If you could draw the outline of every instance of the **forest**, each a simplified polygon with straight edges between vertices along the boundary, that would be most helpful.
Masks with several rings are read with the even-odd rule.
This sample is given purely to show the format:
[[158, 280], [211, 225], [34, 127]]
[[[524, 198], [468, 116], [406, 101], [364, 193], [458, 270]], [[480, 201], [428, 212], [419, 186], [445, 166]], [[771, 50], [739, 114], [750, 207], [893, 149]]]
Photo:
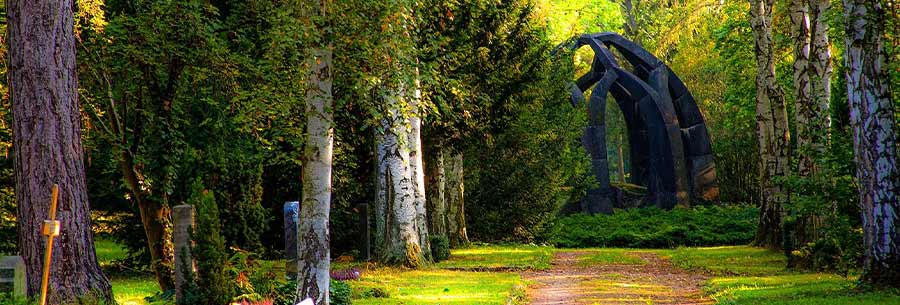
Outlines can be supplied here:
[[900, 304], [900, 110], [900, 0], [0, 0], [0, 150], [0, 305], [61, 304], [182, 305], [509, 304]]

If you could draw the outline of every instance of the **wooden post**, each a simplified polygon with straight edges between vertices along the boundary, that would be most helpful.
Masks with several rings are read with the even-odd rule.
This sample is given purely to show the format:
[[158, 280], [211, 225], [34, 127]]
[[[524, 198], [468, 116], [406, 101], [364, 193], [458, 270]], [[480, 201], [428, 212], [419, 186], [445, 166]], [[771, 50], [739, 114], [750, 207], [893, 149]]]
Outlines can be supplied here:
[[189, 274], [195, 274], [196, 268], [191, 252], [192, 244], [191, 233], [195, 224], [194, 215], [194, 207], [191, 205], [178, 205], [173, 208], [174, 215], [174, 230], [173, 234], [175, 255], [175, 280], [176, 300], [183, 300], [183, 288], [186, 282], [193, 279], [185, 278]]
[[297, 272], [298, 242], [299, 205], [299, 201], [291, 201], [285, 203], [283, 207], [284, 231], [284, 256], [286, 260], [286, 276], [291, 280], [296, 280], [298, 271]]
[[60, 232], [60, 221], [55, 220], [56, 216], [58, 192], [58, 185], [54, 184], [52, 187], [51, 202], [50, 201], [49, 219], [44, 221], [42, 228], [42, 234], [47, 237], [46, 247], [45, 251], [42, 282], [40, 302], [41, 305], [46, 305], [46, 301], [49, 279], [50, 267], [52, 260], [53, 243], [55, 236], [58, 236]]
[[19, 256], [5, 256], [0, 258], [0, 293], [12, 293], [13, 296], [22, 298], [26, 297], [27, 289], [27, 283], [25, 275], [26, 270], [24, 260]]

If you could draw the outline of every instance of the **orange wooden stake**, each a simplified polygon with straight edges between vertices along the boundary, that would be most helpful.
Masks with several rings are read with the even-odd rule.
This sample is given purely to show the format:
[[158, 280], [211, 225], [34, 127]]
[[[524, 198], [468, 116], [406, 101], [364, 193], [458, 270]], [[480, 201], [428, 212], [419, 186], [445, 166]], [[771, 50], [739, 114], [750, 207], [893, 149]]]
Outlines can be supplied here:
[[58, 185], [54, 184], [52, 188], [49, 216], [50, 220], [45, 220], [42, 227], [42, 235], [47, 236], [46, 253], [45, 251], [43, 270], [41, 293], [41, 305], [46, 305], [47, 294], [49, 278], [53, 244], [54, 237], [59, 235], [60, 229], [60, 222], [56, 220], [56, 216], [58, 192]]

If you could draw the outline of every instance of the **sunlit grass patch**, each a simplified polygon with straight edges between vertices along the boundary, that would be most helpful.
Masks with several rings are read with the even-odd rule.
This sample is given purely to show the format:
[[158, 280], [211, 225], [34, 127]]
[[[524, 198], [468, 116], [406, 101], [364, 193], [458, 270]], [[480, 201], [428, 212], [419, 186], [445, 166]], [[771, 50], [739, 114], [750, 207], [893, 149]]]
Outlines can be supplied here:
[[619, 249], [611, 248], [609, 249], [594, 249], [584, 250], [588, 253], [579, 258], [578, 263], [579, 266], [606, 265], [643, 265], [647, 262], [635, 254], [635, 250], [631, 249]]
[[[518, 286], [523, 285], [519, 274], [511, 273], [477, 272], [442, 270], [438, 269], [424, 270], [405, 270], [390, 268], [381, 268], [364, 271], [362, 278], [358, 281], [349, 281], [353, 291], [353, 304], [506, 304], [509, 300], [517, 295]], [[379, 297], [383, 292], [388, 295]], [[376, 292], [372, 290], [381, 290]]]
[[436, 264], [436, 268], [449, 269], [480, 270], [524, 270], [528, 269], [541, 270], [549, 268], [553, 252], [552, 248], [543, 246], [521, 245], [488, 245], [484, 246], [475, 246], [467, 248], [451, 250], [451, 257], [447, 260]]
[[728, 246], [722, 247], [680, 248], [672, 250], [663, 250], [658, 253], [671, 259], [672, 263], [681, 268], [697, 271], [704, 271], [719, 275], [773, 275], [790, 273], [785, 269], [786, 259], [782, 253], [766, 249], [747, 246]]
[[820, 304], [839, 305], [881, 305], [900, 304], [900, 295], [888, 292], [860, 292], [855, 289], [856, 285], [856, 280], [830, 274], [794, 274], [790, 275], [782, 275], [747, 277], [729, 277], [712, 279], [708, 283], [707, 292], [720, 304], [731, 304], [752, 305], [756, 304], [789, 305], [816, 305]]
[[151, 277], [131, 277], [129, 278], [115, 278], [111, 279], [111, 282], [116, 302], [120, 305], [146, 305], [145, 298], [151, 296], [159, 292], [159, 287], [155, 280]]

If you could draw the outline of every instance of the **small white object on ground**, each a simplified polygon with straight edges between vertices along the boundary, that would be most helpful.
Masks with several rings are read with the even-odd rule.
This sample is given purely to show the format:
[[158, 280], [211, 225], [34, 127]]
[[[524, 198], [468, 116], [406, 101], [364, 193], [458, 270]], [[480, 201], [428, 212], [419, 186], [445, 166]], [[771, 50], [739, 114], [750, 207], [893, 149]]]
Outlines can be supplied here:
[[311, 298], [308, 298], [299, 303], [296, 305], [314, 305], [314, 304]]

